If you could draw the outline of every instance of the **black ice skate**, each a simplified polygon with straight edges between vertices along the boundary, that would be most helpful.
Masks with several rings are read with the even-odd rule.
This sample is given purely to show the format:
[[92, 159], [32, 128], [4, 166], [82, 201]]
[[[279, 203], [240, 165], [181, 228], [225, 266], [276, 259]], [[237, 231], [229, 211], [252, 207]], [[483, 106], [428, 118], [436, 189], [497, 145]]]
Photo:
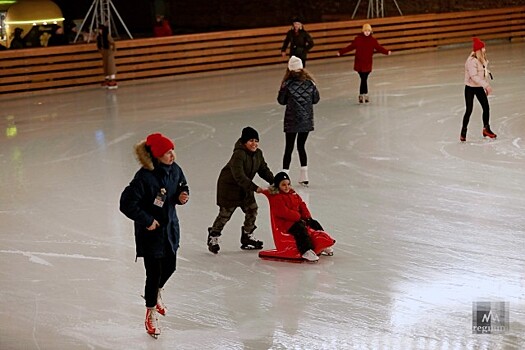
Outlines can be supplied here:
[[219, 253], [220, 248], [219, 243], [219, 238], [221, 234], [221, 233], [213, 231], [212, 231], [212, 227], [208, 228], [208, 234], [207, 243], [209, 251], [215, 254]]
[[255, 239], [253, 233], [256, 228], [256, 225], [251, 232], [244, 231], [244, 227], [241, 227], [241, 249], [246, 250], [262, 249], [263, 247], [263, 242]]

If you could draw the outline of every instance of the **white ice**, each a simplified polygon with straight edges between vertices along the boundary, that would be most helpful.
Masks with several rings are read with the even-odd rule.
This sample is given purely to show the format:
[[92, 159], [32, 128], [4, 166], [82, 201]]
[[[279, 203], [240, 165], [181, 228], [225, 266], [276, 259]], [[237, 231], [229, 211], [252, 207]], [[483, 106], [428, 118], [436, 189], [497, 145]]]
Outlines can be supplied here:
[[[206, 250], [207, 229], [219, 211], [215, 203], [216, 179], [243, 127], [250, 124], [260, 132], [260, 145], [272, 170], [280, 170], [284, 143], [282, 120], [284, 108], [275, 101], [285, 65], [180, 77], [121, 86], [116, 92], [96, 88], [27, 97], [0, 96], [0, 178], [0, 349], [525, 349], [525, 43], [488, 43], [487, 50], [493, 75], [494, 94], [490, 98], [492, 130], [499, 135], [495, 140], [482, 139], [481, 108], [476, 100], [466, 144], [458, 142], [463, 112], [463, 66], [470, 47], [464, 46], [423, 53], [376, 55], [370, 80], [370, 105], [357, 104], [358, 82], [351, 57], [307, 62], [320, 87], [321, 101], [315, 108], [315, 129], [307, 143], [311, 187], [298, 189], [315, 216], [336, 240], [334, 257], [322, 257], [316, 265], [259, 260], [256, 251], [240, 251], [239, 237], [243, 216], [238, 210], [223, 233], [220, 253], [216, 256]], [[138, 168], [131, 147], [150, 132], [161, 131], [175, 140], [178, 161], [187, 176], [191, 191], [190, 203], [178, 209], [183, 233], [177, 269], [162, 295], [170, 314], [161, 319], [162, 333], [157, 341], [146, 335], [143, 324], [145, 309], [141, 296], [145, 277], [141, 258], [136, 264], [132, 223], [118, 211], [119, 195]], [[479, 301], [509, 302], [510, 330], [502, 335], [472, 335], [472, 304]], [[269, 249], [273, 246], [266, 198], [258, 196], [259, 212], [256, 235]], [[299, 177], [298, 157], [294, 151], [291, 173], [292, 179]]]

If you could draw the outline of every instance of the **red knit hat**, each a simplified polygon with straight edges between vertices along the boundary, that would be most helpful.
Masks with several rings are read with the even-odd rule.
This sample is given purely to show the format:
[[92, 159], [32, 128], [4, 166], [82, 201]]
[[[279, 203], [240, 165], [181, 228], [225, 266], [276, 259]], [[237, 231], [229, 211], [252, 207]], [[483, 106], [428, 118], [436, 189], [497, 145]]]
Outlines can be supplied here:
[[473, 51], [475, 52], [479, 50], [480, 50], [485, 47], [485, 43], [476, 37], [474, 37], [472, 38], [473, 42]]
[[163, 156], [167, 151], [174, 149], [175, 145], [171, 140], [160, 133], [154, 133], [147, 136], [146, 140], [146, 144], [150, 149], [152, 154], [155, 158], [159, 158]]

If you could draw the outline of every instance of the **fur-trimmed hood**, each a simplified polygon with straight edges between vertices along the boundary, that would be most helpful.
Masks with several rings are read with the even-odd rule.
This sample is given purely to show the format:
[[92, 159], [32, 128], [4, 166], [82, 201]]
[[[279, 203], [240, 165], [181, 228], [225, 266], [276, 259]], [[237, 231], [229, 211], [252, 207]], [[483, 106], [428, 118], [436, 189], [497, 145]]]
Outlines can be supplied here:
[[[268, 188], [268, 193], [271, 195], [279, 194], [280, 192], [279, 188], [275, 187], [274, 185], [270, 185]], [[289, 194], [293, 194], [297, 192], [292, 188], [289, 189], [291, 190], [287, 193], [281, 193], [285, 195]]]
[[148, 170], [154, 170], [154, 162], [151, 154], [148, 150], [146, 144], [146, 140], [142, 140], [142, 141], [136, 144], [134, 148], [135, 148], [135, 153], [137, 160], [141, 165], [144, 168]]

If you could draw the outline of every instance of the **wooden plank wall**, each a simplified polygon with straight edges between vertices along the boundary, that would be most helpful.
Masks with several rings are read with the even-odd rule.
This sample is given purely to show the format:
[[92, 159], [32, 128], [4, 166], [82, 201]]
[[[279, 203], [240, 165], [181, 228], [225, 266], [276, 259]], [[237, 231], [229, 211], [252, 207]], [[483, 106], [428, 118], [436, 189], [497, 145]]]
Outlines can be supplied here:
[[[117, 41], [118, 83], [142, 79], [201, 72], [284, 63], [279, 51], [288, 26], [245, 30], [238, 30], [167, 37]], [[512, 41], [525, 39], [525, 6], [507, 8], [451, 13], [391, 17], [366, 20], [355, 20], [310, 24], [304, 26], [314, 39], [315, 47], [309, 55], [309, 60], [324, 59], [336, 56], [336, 51], [350, 42], [360, 32], [363, 23], [370, 23], [374, 30], [374, 35], [382, 45], [393, 51], [412, 50], [432, 50], [442, 46], [471, 42], [472, 36], [479, 36], [482, 40], [501, 39]], [[102, 80], [101, 58], [94, 43], [55, 47], [0, 51], [0, 94], [12, 94], [29, 93], [55, 89], [73, 89], [83, 86], [97, 86]]]

